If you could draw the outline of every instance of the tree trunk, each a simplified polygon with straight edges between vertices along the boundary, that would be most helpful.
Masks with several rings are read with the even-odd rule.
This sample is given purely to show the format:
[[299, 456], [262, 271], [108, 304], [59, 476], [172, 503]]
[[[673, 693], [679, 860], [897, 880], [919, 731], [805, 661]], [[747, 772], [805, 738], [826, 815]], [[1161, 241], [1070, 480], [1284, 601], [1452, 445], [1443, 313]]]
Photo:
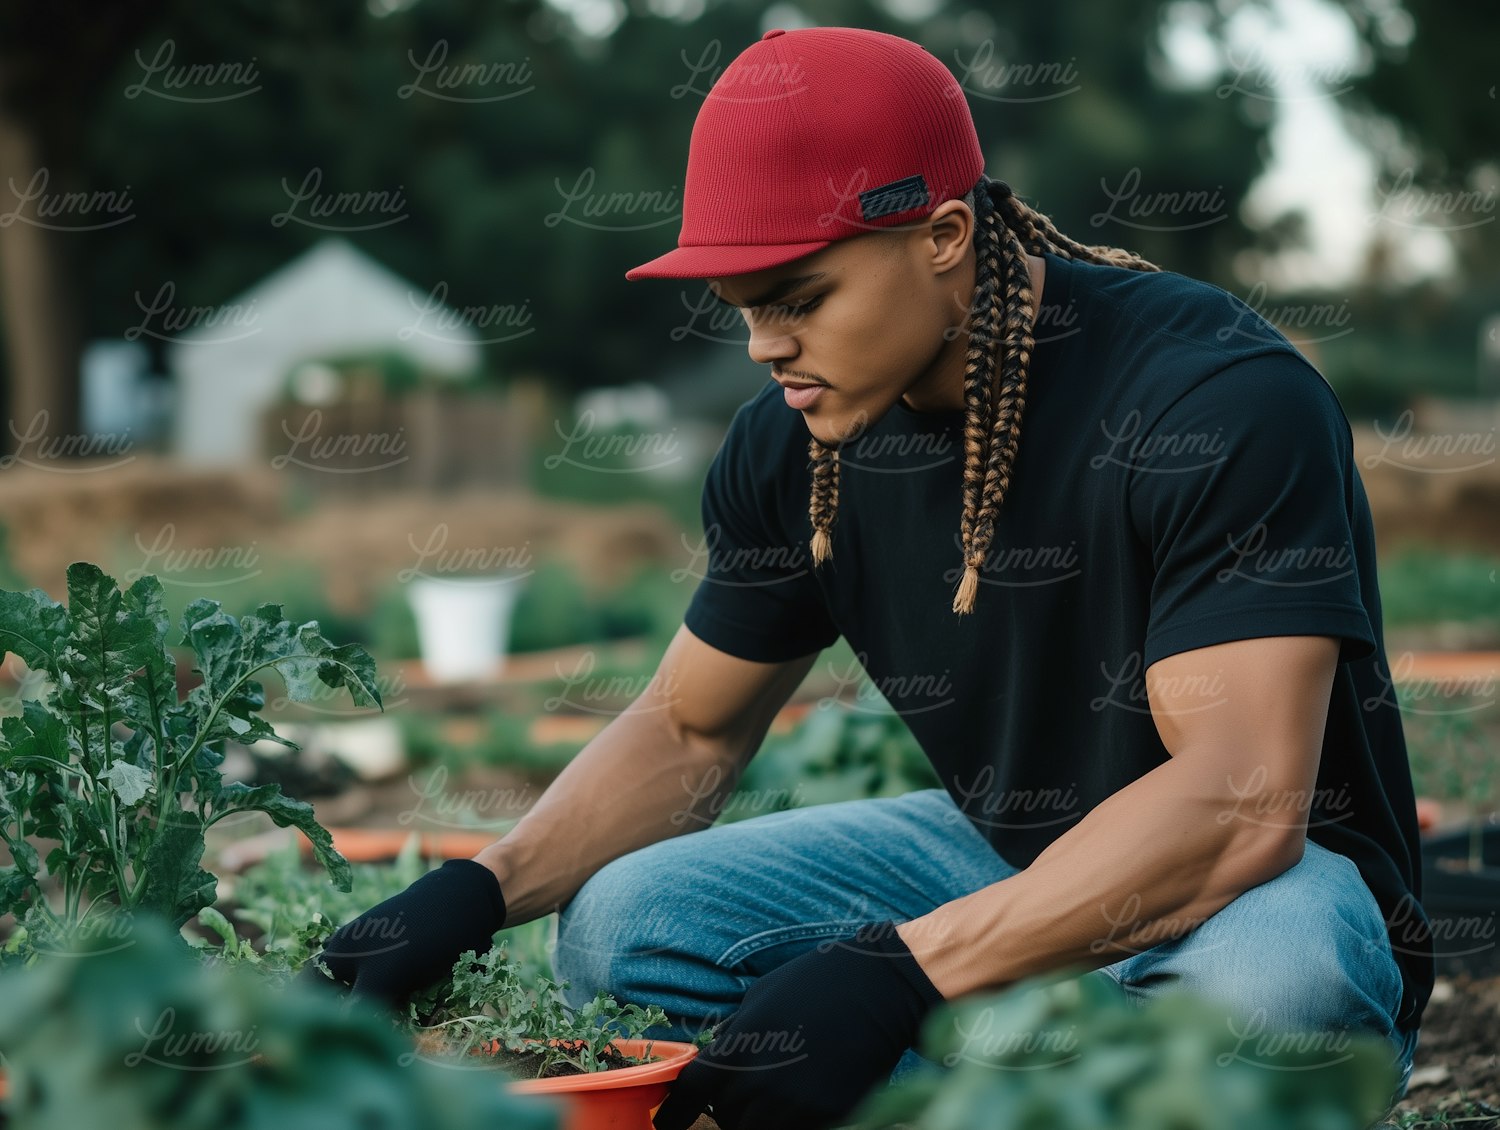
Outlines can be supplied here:
[[[71, 253], [62, 243], [84, 235], [53, 231], [36, 223], [34, 205], [23, 205], [21, 196], [40, 167], [35, 140], [21, 121], [0, 112], [0, 315], [3, 319], [9, 378], [6, 427], [0, 445], [8, 453], [22, 444], [32, 450], [45, 442], [56, 450], [67, 450], [68, 445], [55, 444], [56, 438], [78, 434], [81, 342], [70, 297]], [[60, 192], [69, 179], [56, 168], [48, 168], [48, 193]]]

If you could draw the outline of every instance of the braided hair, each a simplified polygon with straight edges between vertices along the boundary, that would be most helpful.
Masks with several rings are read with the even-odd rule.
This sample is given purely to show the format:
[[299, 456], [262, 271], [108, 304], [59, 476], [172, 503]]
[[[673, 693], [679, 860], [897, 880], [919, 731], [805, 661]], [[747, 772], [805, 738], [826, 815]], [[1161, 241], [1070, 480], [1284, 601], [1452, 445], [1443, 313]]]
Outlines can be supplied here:
[[[968, 317], [968, 341], [964, 386], [964, 462], [960, 532], [964, 571], [951, 608], [959, 614], [973, 612], [981, 568], [991, 542], [1000, 505], [1007, 494], [1017, 453], [1034, 337], [1034, 313], [1028, 254], [1050, 253], [1063, 258], [1145, 271], [1161, 269], [1130, 250], [1078, 243], [1061, 233], [1047, 216], [1025, 205], [1005, 182], [984, 176], [962, 199], [975, 213], [976, 286]], [[811, 551], [815, 566], [832, 557], [831, 529], [838, 509], [839, 449], [812, 438], [809, 447], [811, 482], [809, 513], [812, 528]]]

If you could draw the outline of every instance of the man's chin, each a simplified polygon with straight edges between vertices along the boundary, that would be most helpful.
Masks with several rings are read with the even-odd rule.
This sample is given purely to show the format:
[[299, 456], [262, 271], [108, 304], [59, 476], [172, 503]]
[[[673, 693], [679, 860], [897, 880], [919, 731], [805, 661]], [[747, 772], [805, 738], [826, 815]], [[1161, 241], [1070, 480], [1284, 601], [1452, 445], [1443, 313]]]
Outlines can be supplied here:
[[803, 412], [803, 420], [812, 436], [827, 447], [838, 448], [855, 442], [868, 433], [879, 417], [872, 418], [868, 411], [862, 410], [851, 412], [846, 410], [832, 413], [825, 411]]

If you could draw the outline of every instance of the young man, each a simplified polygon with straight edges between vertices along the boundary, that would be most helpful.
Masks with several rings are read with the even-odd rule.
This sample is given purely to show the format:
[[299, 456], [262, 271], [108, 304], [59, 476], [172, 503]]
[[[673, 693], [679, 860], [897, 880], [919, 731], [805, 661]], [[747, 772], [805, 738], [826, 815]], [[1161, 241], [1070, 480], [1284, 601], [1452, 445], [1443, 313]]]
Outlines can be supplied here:
[[[1382, 636], [1371, 523], [1344, 416], [1329, 386], [1275, 329], [1231, 296], [1115, 249], [1078, 245], [989, 177], [961, 89], [940, 62], [909, 41], [853, 28], [769, 32], [725, 70], [699, 113], [691, 141], [680, 246], [626, 277], [700, 279], [744, 314], [752, 355], [775, 380], [738, 412], [704, 484], [709, 566], [651, 688], [576, 757], [518, 827], [474, 860], [452, 861], [333, 936], [326, 956], [337, 977], [392, 1000], [439, 977], [463, 949], [486, 947], [494, 930], [561, 909], [556, 963], [580, 1002], [599, 990], [665, 1008], [679, 1037], [727, 1016], [712, 1045], [678, 1079], [655, 1124], [680, 1130], [708, 1109], [724, 1128], [831, 1126], [898, 1064], [936, 1003], [1064, 967], [1110, 979], [1139, 1000], [1178, 984], [1221, 1002], [1234, 1030], [1363, 1030], [1389, 1038], [1403, 1085], [1434, 973], [1417, 883], [1415, 805]], [[707, 829], [777, 711], [825, 648], [842, 635], [931, 759], [944, 787], [893, 798], [805, 808]]]

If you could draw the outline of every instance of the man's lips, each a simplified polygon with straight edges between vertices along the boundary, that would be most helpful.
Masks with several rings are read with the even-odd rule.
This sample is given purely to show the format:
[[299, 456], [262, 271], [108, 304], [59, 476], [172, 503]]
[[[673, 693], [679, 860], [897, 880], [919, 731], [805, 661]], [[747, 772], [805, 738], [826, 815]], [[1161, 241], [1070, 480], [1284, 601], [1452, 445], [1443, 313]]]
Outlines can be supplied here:
[[810, 388], [828, 387], [818, 382], [806, 382], [789, 380], [778, 377], [773, 377], [776, 382], [784, 388], [799, 389]]

